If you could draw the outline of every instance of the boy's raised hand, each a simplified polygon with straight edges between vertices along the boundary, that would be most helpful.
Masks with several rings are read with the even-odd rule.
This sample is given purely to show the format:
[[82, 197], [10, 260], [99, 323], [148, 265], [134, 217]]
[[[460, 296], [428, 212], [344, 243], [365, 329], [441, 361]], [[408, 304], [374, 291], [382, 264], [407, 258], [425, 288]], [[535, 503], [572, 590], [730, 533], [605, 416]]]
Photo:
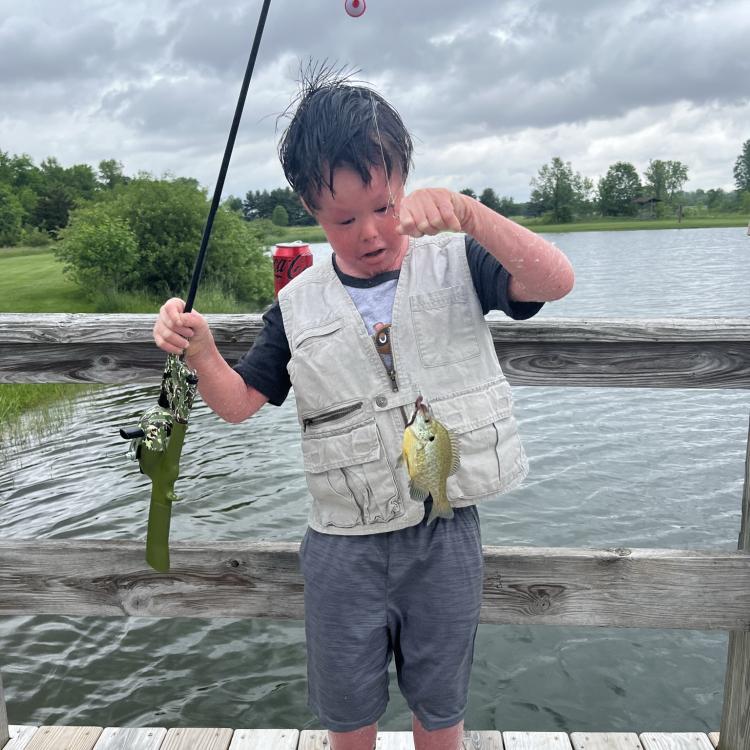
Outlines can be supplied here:
[[399, 221], [397, 232], [416, 238], [426, 235], [435, 235], [444, 231], [461, 231], [469, 213], [466, 196], [443, 188], [423, 188], [413, 192], [403, 198], [398, 209]]
[[157, 346], [168, 353], [179, 354], [186, 349], [188, 357], [194, 357], [207, 347], [212, 341], [212, 336], [207, 322], [201, 314], [194, 310], [188, 313], [184, 313], [185, 302], [178, 298], [171, 298], [161, 307], [153, 329], [153, 336]]

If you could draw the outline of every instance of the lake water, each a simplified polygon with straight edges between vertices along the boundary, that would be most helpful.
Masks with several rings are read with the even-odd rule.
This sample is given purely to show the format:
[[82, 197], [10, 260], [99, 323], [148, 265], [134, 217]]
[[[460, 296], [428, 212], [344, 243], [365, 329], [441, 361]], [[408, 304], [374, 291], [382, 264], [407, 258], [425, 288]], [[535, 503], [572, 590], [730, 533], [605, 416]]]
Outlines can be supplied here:
[[[480, 509], [486, 545], [736, 549], [750, 401], [749, 391], [516, 387], [516, 411], [531, 467], [524, 486]], [[306, 706], [304, 633], [302, 622], [125, 618], [0, 617], [0, 660], [11, 722], [150, 726], [317, 727]], [[664, 630], [497, 626], [482, 625], [477, 638], [467, 727], [498, 730], [702, 731], [718, 729], [727, 646], [725, 633]], [[149, 490], [117, 434], [118, 427], [131, 424], [155, 399], [154, 388], [106, 387], [77, 403], [63, 430], [21, 450], [0, 465], [0, 532], [4, 538], [145, 538]], [[565, 300], [545, 306], [541, 317], [747, 317], [750, 311], [750, 238], [741, 228], [548, 235], [571, 257], [577, 273], [576, 289]], [[193, 413], [178, 486], [185, 499], [174, 508], [172, 539], [300, 539], [305, 529], [306, 494], [292, 398], [280, 408], [267, 407], [242, 426], [223, 424], [199, 402]], [[409, 726], [408, 710], [393, 679], [390, 704], [380, 728], [401, 731]], [[318, 257], [330, 250], [322, 244], [314, 249]]]

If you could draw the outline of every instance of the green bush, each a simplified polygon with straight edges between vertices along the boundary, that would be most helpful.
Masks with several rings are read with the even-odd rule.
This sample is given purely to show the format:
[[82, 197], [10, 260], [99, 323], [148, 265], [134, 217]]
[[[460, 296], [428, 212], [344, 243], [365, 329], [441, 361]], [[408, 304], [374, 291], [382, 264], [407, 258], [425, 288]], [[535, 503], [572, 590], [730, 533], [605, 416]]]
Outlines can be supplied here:
[[61, 239], [53, 253], [63, 262], [64, 270], [87, 294], [89, 298], [101, 290], [117, 290], [127, 288], [132, 277], [138, 249], [136, 239], [127, 222], [120, 218], [109, 215], [106, 204], [98, 204], [74, 211], [69, 226], [59, 232]]
[[285, 227], [289, 225], [289, 217], [288, 213], [286, 209], [283, 205], [279, 204], [273, 209], [271, 220], [276, 226]]
[[53, 241], [49, 233], [36, 227], [25, 226], [22, 231], [22, 235], [19, 244], [28, 247], [45, 247], [51, 244]]
[[[69, 228], [63, 231], [55, 253], [65, 262], [65, 270], [85, 291], [101, 285], [122, 292], [141, 292], [161, 298], [187, 293], [209, 208], [206, 195], [192, 180], [155, 180], [140, 178], [114, 188], [107, 200], [73, 211]], [[272, 264], [267, 256], [260, 232], [249, 226], [238, 214], [220, 208], [214, 221], [202, 282], [217, 287], [227, 294], [258, 309], [271, 300], [273, 289]]]

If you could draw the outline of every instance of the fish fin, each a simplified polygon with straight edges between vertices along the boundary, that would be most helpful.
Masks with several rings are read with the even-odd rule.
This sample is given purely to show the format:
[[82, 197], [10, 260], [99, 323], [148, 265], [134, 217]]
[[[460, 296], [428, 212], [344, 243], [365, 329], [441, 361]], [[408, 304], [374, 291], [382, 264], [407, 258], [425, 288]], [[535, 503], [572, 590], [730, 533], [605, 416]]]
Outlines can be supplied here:
[[460, 443], [458, 437], [451, 432], [449, 432], [449, 437], [452, 456], [452, 462], [448, 472], [448, 476], [454, 475], [460, 469]]
[[452, 507], [446, 497], [443, 502], [436, 502], [434, 498], [431, 511], [427, 521], [427, 526], [438, 518], [452, 519], [454, 516], [454, 512]]
[[415, 484], [413, 480], [410, 480], [409, 487], [410, 491], [410, 495], [412, 499], [418, 502], [424, 502], [429, 494], [430, 491]]

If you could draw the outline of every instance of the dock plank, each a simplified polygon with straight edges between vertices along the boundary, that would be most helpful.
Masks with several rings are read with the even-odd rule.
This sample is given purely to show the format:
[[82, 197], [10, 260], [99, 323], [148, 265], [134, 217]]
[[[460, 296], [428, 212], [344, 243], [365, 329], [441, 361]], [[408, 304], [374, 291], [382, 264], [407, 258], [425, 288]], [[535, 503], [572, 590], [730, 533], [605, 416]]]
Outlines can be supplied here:
[[102, 732], [102, 727], [86, 726], [45, 726], [40, 727], [34, 734], [24, 750], [92, 750]]
[[572, 750], [570, 740], [567, 734], [562, 732], [503, 732], [502, 735], [505, 746], [505, 750]]
[[234, 732], [229, 750], [297, 750], [299, 737], [299, 731], [295, 729], [239, 729]]
[[503, 743], [501, 731], [465, 731], [462, 746], [462, 750], [503, 750]]
[[167, 729], [154, 727], [134, 728], [126, 728], [110, 727], [104, 729], [93, 750], [159, 750], [167, 733]]
[[227, 728], [173, 728], [168, 731], [160, 750], [228, 750], [234, 730]]
[[375, 750], [414, 750], [413, 734], [410, 730], [405, 732], [378, 732]]
[[570, 737], [574, 750], [643, 750], [643, 747], [636, 733], [606, 733], [584, 732], [572, 732]]
[[25, 750], [32, 737], [38, 730], [38, 726], [18, 725], [9, 725], [9, 732], [10, 738], [9, 742], [2, 747], [2, 750]]
[[328, 734], [326, 730], [304, 730], [300, 732], [298, 750], [330, 750], [328, 742]]
[[642, 733], [640, 737], [644, 750], [714, 750], [713, 746], [706, 734], [690, 732], [688, 733]]

